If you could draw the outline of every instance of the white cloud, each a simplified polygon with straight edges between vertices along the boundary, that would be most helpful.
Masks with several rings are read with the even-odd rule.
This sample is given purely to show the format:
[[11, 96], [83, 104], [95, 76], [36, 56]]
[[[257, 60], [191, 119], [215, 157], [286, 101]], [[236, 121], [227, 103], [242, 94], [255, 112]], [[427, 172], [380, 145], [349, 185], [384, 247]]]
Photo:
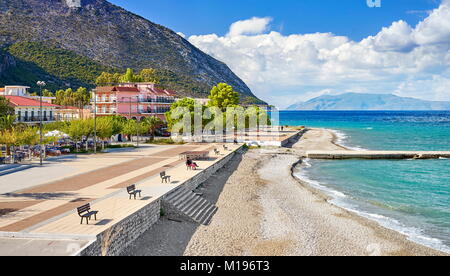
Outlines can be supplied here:
[[268, 29], [268, 25], [272, 20], [272, 18], [267, 17], [263, 18], [253, 17], [253, 18], [246, 20], [238, 21], [232, 24], [229, 31], [228, 36], [235, 36], [253, 34], [260, 34], [264, 32]]
[[255, 18], [237, 22], [231, 25], [229, 33], [222, 37], [214, 34], [189, 37], [189, 41], [204, 51], [229, 65], [250, 87], [258, 96], [281, 107], [285, 107], [292, 104], [294, 100], [306, 100], [325, 92], [335, 94], [343, 92], [390, 93], [432, 100], [450, 100], [449, 84], [450, 80], [450, 0], [446, 0], [415, 27], [410, 26], [404, 21], [393, 22], [389, 27], [382, 28], [379, 33], [357, 42], [343, 36], [337, 36], [331, 33], [297, 34], [286, 36], [269, 29], [271, 18]]

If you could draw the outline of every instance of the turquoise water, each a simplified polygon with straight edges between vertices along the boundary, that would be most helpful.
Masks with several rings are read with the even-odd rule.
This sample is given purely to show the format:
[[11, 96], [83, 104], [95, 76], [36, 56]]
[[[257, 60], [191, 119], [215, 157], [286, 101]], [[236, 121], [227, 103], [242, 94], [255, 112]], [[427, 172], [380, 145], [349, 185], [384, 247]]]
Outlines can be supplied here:
[[[369, 218], [376, 220], [383, 225], [408, 235], [411, 240], [434, 247], [450, 253], [450, 159], [438, 160], [353, 160], [331, 161], [306, 160], [304, 169], [297, 173], [299, 177], [304, 179], [333, 197], [333, 203], [349, 209]], [[280, 123], [284, 125], [302, 125], [328, 128], [337, 131], [341, 143], [350, 147], [377, 150], [450, 150], [450, 112], [280, 112]]]

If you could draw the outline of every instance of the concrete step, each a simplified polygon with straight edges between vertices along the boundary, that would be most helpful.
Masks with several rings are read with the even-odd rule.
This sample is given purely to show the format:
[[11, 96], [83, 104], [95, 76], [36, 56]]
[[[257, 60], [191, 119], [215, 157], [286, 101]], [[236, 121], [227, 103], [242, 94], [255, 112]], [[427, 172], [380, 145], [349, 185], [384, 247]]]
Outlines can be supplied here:
[[188, 217], [194, 221], [205, 225], [209, 224], [212, 217], [218, 208], [214, 205], [199, 195], [189, 190], [182, 188], [167, 196], [164, 200], [169, 204], [176, 210], [181, 214]]
[[183, 207], [180, 207], [180, 210], [184, 213], [189, 213], [189, 209], [190, 210], [193, 208], [197, 208], [199, 204], [203, 202], [204, 201], [199, 200], [195, 200], [195, 197], [192, 201], [191, 199], [190, 202]]

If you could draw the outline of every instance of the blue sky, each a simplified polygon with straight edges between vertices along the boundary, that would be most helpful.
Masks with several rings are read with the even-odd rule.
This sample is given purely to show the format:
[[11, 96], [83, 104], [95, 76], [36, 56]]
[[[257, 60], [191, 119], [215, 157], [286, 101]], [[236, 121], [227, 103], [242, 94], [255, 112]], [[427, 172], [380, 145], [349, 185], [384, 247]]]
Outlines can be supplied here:
[[243, 80], [258, 97], [281, 108], [325, 94], [339, 94], [347, 92], [392, 94], [429, 100], [450, 100], [450, 0], [381, 0], [381, 8], [369, 8], [366, 0], [230, 0], [109, 0], [115, 4], [178, 32], [199, 49], [224, 62]]
[[256, 17], [273, 17], [272, 28], [286, 35], [296, 33], [331, 32], [337, 35], [345, 35], [354, 40], [359, 40], [371, 34], [375, 34], [384, 26], [390, 25], [394, 21], [402, 19], [414, 25], [425, 16], [427, 11], [438, 7], [440, 1], [434, 0], [382, 0], [382, 8], [368, 8], [365, 0], [229, 0], [225, 1], [221, 0], [109, 0], [115, 4], [121, 6], [154, 22], [160, 24], [187, 35], [194, 35], [215, 33], [222, 36], [227, 33], [230, 24], [236, 21]]

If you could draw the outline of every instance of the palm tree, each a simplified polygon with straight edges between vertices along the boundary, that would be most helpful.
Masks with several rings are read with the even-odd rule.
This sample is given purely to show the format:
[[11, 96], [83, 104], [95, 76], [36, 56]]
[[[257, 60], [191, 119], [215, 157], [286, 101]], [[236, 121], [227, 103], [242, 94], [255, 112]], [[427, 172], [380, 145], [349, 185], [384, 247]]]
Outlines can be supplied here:
[[11, 115], [7, 115], [5, 116], [1, 116], [0, 119], [0, 130], [7, 130], [12, 128], [14, 124], [15, 120], [15, 116]]
[[153, 140], [155, 135], [155, 130], [162, 124], [163, 124], [162, 120], [155, 116], [151, 116], [144, 119], [143, 123], [149, 126], [151, 136], [151, 140]]

